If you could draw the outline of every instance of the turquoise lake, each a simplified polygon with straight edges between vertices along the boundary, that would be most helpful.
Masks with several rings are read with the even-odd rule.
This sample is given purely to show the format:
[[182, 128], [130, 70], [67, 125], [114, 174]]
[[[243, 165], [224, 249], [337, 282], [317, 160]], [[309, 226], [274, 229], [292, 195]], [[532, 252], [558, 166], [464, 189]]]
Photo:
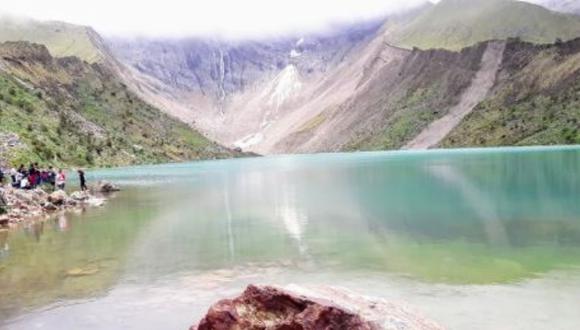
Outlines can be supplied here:
[[0, 231], [0, 329], [186, 329], [200, 319], [214, 301], [240, 293], [248, 283], [305, 286], [334, 285], [365, 294], [408, 303], [449, 329], [579, 329], [580, 321], [580, 147], [512, 148], [438, 151], [303, 155], [212, 161], [88, 171], [88, 181], [111, 180], [124, 189], [110, 198], [106, 206], [60, 215], [42, 223], [32, 224], [10, 231]]

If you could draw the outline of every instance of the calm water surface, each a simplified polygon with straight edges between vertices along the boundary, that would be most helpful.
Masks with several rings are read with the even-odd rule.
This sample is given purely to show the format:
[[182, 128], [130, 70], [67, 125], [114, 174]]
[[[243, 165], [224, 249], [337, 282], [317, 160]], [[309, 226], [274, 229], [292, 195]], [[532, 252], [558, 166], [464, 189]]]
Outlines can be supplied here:
[[580, 148], [529, 148], [419, 152], [368, 153], [279, 157], [126, 168], [90, 172], [89, 180], [106, 179], [121, 183], [124, 189], [103, 208], [67, 215], [9, 232], [0, 231], [0, 328], [13, 329], [186, 329], [203, 315], [210, 304], [220, 298], [240, 292], [249, 283], [317, 285], [337, 285], [363, 293], [409, 303], [450, 329], [579, 329], [580, 318]]

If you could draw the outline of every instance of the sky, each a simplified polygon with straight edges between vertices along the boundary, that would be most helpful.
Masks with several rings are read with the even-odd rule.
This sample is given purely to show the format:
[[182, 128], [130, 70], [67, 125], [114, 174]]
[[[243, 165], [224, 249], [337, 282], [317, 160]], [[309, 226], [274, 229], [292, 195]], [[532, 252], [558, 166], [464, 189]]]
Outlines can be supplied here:
[[0, 14], [29, 17], [44, 20], [56, 20], [91, 26], [101, 33], [112, 35], [146, 35], [153, 36], [214, 35], [237, 38], [321, 30], [335, 24], [349, 23], [361, 20], [376, 18], [421, 4], [429, 0], [203, 0], [102, 0], [94, 1], [72, 0], [3, 0], [0, 6]]

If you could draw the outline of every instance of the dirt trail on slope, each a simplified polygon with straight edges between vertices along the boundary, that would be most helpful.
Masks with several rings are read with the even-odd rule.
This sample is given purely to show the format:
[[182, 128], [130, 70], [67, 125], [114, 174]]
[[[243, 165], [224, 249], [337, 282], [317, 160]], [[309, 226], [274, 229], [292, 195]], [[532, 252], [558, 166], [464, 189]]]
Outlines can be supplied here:
[[462, 95], [460, 101], [457, 105], [450, 109], [448, 114], [432, 123], [410, 142], [402, 149], [426, 149], [431, 148], [439, 144], [468, 114], [472, 112], [476, 105], [483, 101], [495, 82], [496, 75], [502, 62], [505, 48], [505, 42], [490, 42], [487, 47], [482, 57], [481, 66], [471, 84]]

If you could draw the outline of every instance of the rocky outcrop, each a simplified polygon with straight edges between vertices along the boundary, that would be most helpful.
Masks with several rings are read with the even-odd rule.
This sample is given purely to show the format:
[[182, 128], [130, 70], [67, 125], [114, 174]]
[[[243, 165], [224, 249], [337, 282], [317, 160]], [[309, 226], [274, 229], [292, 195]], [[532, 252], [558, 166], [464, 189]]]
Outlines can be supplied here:
[[7, 226], [29, 220], [42, 219], [58, 211], [72, 210], [76, 208], [81, 208], [93, 206], [100, 206], [104, 204], [104, 199], [86, 192], [74, 192], [69, 195], [66, 192], [58, 190], [51, 193], [46, 193], [43, 189], [25, 190], [8, 187], [0, 188], [0, 210], [0, 226]]
[[347, 291], [333, 288], [320, 288], [315, 291], [297, 287], [284, 289], [267, 286], [258, 286], [250, 285], [241, 296], [231, 299], [227, 299], [220, 301], [211, 307], [205, 317], [197, 324], [192, 326], [189, 330], [246, 329], [278, 329], [283, 330], [346, 329], [352, 330], [383, 329], [423, 329], [428, 330], [442, 329], [439, 325], [426, 319], [408, 307], [387, 302], [382, 300], [363, 297]]

